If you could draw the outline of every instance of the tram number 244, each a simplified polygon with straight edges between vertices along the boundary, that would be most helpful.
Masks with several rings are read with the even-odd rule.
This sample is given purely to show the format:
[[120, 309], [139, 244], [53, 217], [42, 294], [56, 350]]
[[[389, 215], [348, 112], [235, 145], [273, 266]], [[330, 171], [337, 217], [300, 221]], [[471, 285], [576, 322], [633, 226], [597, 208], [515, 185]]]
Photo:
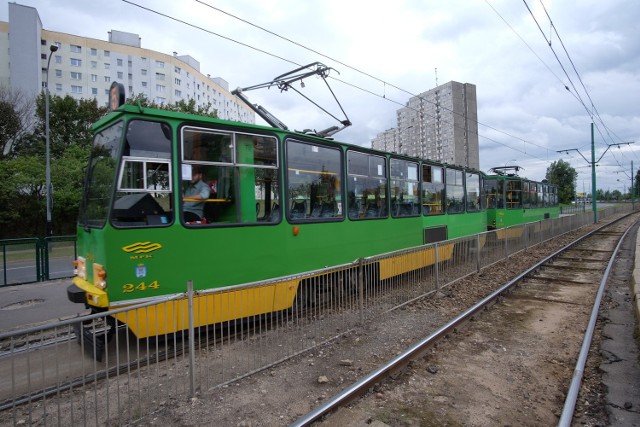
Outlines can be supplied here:
[[131, 293], [137, 291], [158, 290], [160, 286], [157, 280], [152, 282], [147, 284], [147, 283], [143, 281], [138, 284], [134, 284], [128, 283], [129, 284], [124, 284], [122, 289], [123, 293]]

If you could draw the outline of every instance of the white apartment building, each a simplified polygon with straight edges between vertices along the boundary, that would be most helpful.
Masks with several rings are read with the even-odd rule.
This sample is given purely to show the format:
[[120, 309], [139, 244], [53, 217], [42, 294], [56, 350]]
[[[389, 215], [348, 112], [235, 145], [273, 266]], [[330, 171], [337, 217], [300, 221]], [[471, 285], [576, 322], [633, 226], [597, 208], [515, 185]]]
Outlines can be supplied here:
[[405, 107], [397, 110], [397, 128], [387, 130], [377, 135], [372, 141], [373, 148], [456, 165], [479, 169], [479, 150], [476, 91], [475, 85], [451, 81], [409, 99]]
[[[182, 100], [186, 102], [193, 99], [199, 107], [210, 104], [220, 118], [248, 123], [255, 123], [255, 113], [243, 102], [229, 91], [228, 83], [220, 77], [211, 77], [200, 72], [200, 62], [188, 55], [179, 55], [176, 51], [171, 55], [142, 48], [140, 35], [113, 30], [109, 32], [107, 41], [63, 33], [44, 30], [37, 9], [9, 2], [9, 22], [0, 22], [0, 85], [19, 90], [28, 95], [36, 95], [45, 87], [47, 80], [47, 62], [51, 53], [48, 76], [50, 94], [63, 96], [70, 95], [75, 98], [96, 99], [99, 105], [106, 105], [110, 86], [114, 80], [125, 85], [127, 96], [142, 94], [159, 104], [174, 104]], [[50, 45], [58, 46], [57, 51], [50, 53]]]

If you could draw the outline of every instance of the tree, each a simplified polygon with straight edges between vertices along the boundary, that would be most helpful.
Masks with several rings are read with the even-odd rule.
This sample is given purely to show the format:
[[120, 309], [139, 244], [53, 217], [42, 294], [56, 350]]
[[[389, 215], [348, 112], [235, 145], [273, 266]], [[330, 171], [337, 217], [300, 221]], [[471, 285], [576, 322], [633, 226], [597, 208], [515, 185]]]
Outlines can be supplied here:
[[[50, 113], [49, 117], [50, 129], [50, 139], [51, 159], [56, 160], [62, 157], [66, 149], [72, 145], [77, 145], [89, 147], [92, 141], [91, 126], [108, 112], [107, 107], [99, 107], [95, 99], [88, 100], [84, 99], [77, 100], [68, 95], [62, 97], [55, 95], [50, 98]], [[14, 150], [20, 155], [44, 155], [46, 138], [45, 97], [44, 92], [36, 100], [36, 123], [32, 133], [21, 140]]]
[[159, 104], [154, 101], [148, 99], [146, 95], [142, 93], [139, 93], [128, 98], [125, 103], [132, 105], [137, 105], [143, 108], [153, 108], [186, 113], [205, 116], [216, 118], [218, 117], [217, 110], [212, 108], [212, 104], [210, 102], [204, 105], [196, 106], [196, 101], [192, 98], [187, 101], [181, 100], [174, 105], [168, 104]]
[[571, 167], [569, 163], [564, 161], [562, 159], [554, 162], [547, 168], [546, 174], [546, 178], [550, 184], [557, 185], [558, 190], [559, 203], [571, 203], [575, 193], [575, 181], [578, 175], [575, 169]]
[[27, 97], [20, 90], [12, 90], [4, 86], [0, 86], [0, 159], [12, 156], [16, 144], [33, 128], [34, 116], [33, 117], [35, 99]]
[[[87, 165], [92, 140], [91, 125], [102, 117], [107, 111], [106, 107], [98, 107], [96, 100], [76, 100], [69, 96], [53, 96], [50, 101], [51, 180], [53, 189], [53, 216], [54, 234], [67, 234], [74, 232], [83, 187], [83, 168]], [[11, 151], [12, 156], [0, 160], [0, 205], [9, 207], [0, 211], [0, 238], [9, 237], [19, 237], [43, 235], [46, 218], [45, 162], [45, 117], [44, 94], [36, 99], [36, 122], [31, 133], [27, 133], [14, 144]]]

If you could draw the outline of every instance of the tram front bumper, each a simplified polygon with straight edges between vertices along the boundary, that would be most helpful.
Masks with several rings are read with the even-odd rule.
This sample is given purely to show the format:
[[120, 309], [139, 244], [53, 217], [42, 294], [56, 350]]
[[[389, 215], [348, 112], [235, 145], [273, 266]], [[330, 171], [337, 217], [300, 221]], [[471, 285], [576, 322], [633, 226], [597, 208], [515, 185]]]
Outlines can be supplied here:
[[107, 308], [109, 305], [108, 296], [105, 292], [86, 281], [78, 277], [75, 277], [72, 284], [67, 288], [67, 294], [69, 301], [76, 303], [82, 303], [94, 307]]

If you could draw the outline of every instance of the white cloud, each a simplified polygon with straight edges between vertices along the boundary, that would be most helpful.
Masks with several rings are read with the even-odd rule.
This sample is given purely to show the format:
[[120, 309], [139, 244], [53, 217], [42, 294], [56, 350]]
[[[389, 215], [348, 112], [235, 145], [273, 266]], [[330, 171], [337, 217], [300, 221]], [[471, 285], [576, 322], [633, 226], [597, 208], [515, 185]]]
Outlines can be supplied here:
[[[579, 180], [591, 175], [587, 163], [578, 154], [558, 155], [555, 150], [577, 148], [590, 158], [590, 116], [574, 95], [576, 89], [590, 109], [590, 102], [573, 69], [574, 64], [599, 113], [596, 136], [597, 159], [608, 144], [637, 140], [638, 147], [611, 150], [602, 158], [598, 186], [623, 189], [613, 169], [629, 170], [631, 160], [640, 168], [640, 103], [636, 100], [640, 89], [640, 3], [621, 0], [599, 1], [542, 0], [561, 38], [554, 34], [540, 2], [527, 1], [540, 25], [539, 29], [523, 3], [510, 0], [467, 1], [405, 0], [393, 2], [354, 0], [274, 0], [257, 2], [248, 0], [205, 0], [210, 4], [371, 75], [378, 80], [224, 14], [197, 1], [135, 0], [131, 1], [208, 30], [204, 31], [121, 1], [97, 2], [78, 0], [16, 0], [22, 4], [37, 7], [45, 29], [104, 39], [110, 29], [139, 33], [143, 47], [167, 53], [189, 54], [201, 63], [201, 72], [225, 78], [232, 88], [262, 83], [297, 66], [276, 56], [301, 65], [319, 60], [341, 72], [332, 75], [363, 90], [329, 80], [353, 125], [335, 138], [366, 146], [375, 134], [395, 125], [395, 110], [412, 95], [434, 88], [436, 67], [439, 84], [452, 80], [476, 84], [480, 125], [481, 163], [483, 168], [518, 161], [531, 178], [541, 179], [550, 162], [563, 158], [580, 172]], [[261, 103], [292, 128], [323, 128], [335, 124], [306, 101], [272, 89], [248, 94], [254, 102]], [[313, 91], [319, 103], [338, 113], [327, 93]], [[551, 39], [551, 43], [576, 88], [569, 82], [542, 34]], [[267, 55], [212, 34], [216, 33], [275, 55]], [[7, 7], [0, 9], [0, 20], [7, 20]], [[571, 56], [573, 66], [568, 60], [560, 40]]]

